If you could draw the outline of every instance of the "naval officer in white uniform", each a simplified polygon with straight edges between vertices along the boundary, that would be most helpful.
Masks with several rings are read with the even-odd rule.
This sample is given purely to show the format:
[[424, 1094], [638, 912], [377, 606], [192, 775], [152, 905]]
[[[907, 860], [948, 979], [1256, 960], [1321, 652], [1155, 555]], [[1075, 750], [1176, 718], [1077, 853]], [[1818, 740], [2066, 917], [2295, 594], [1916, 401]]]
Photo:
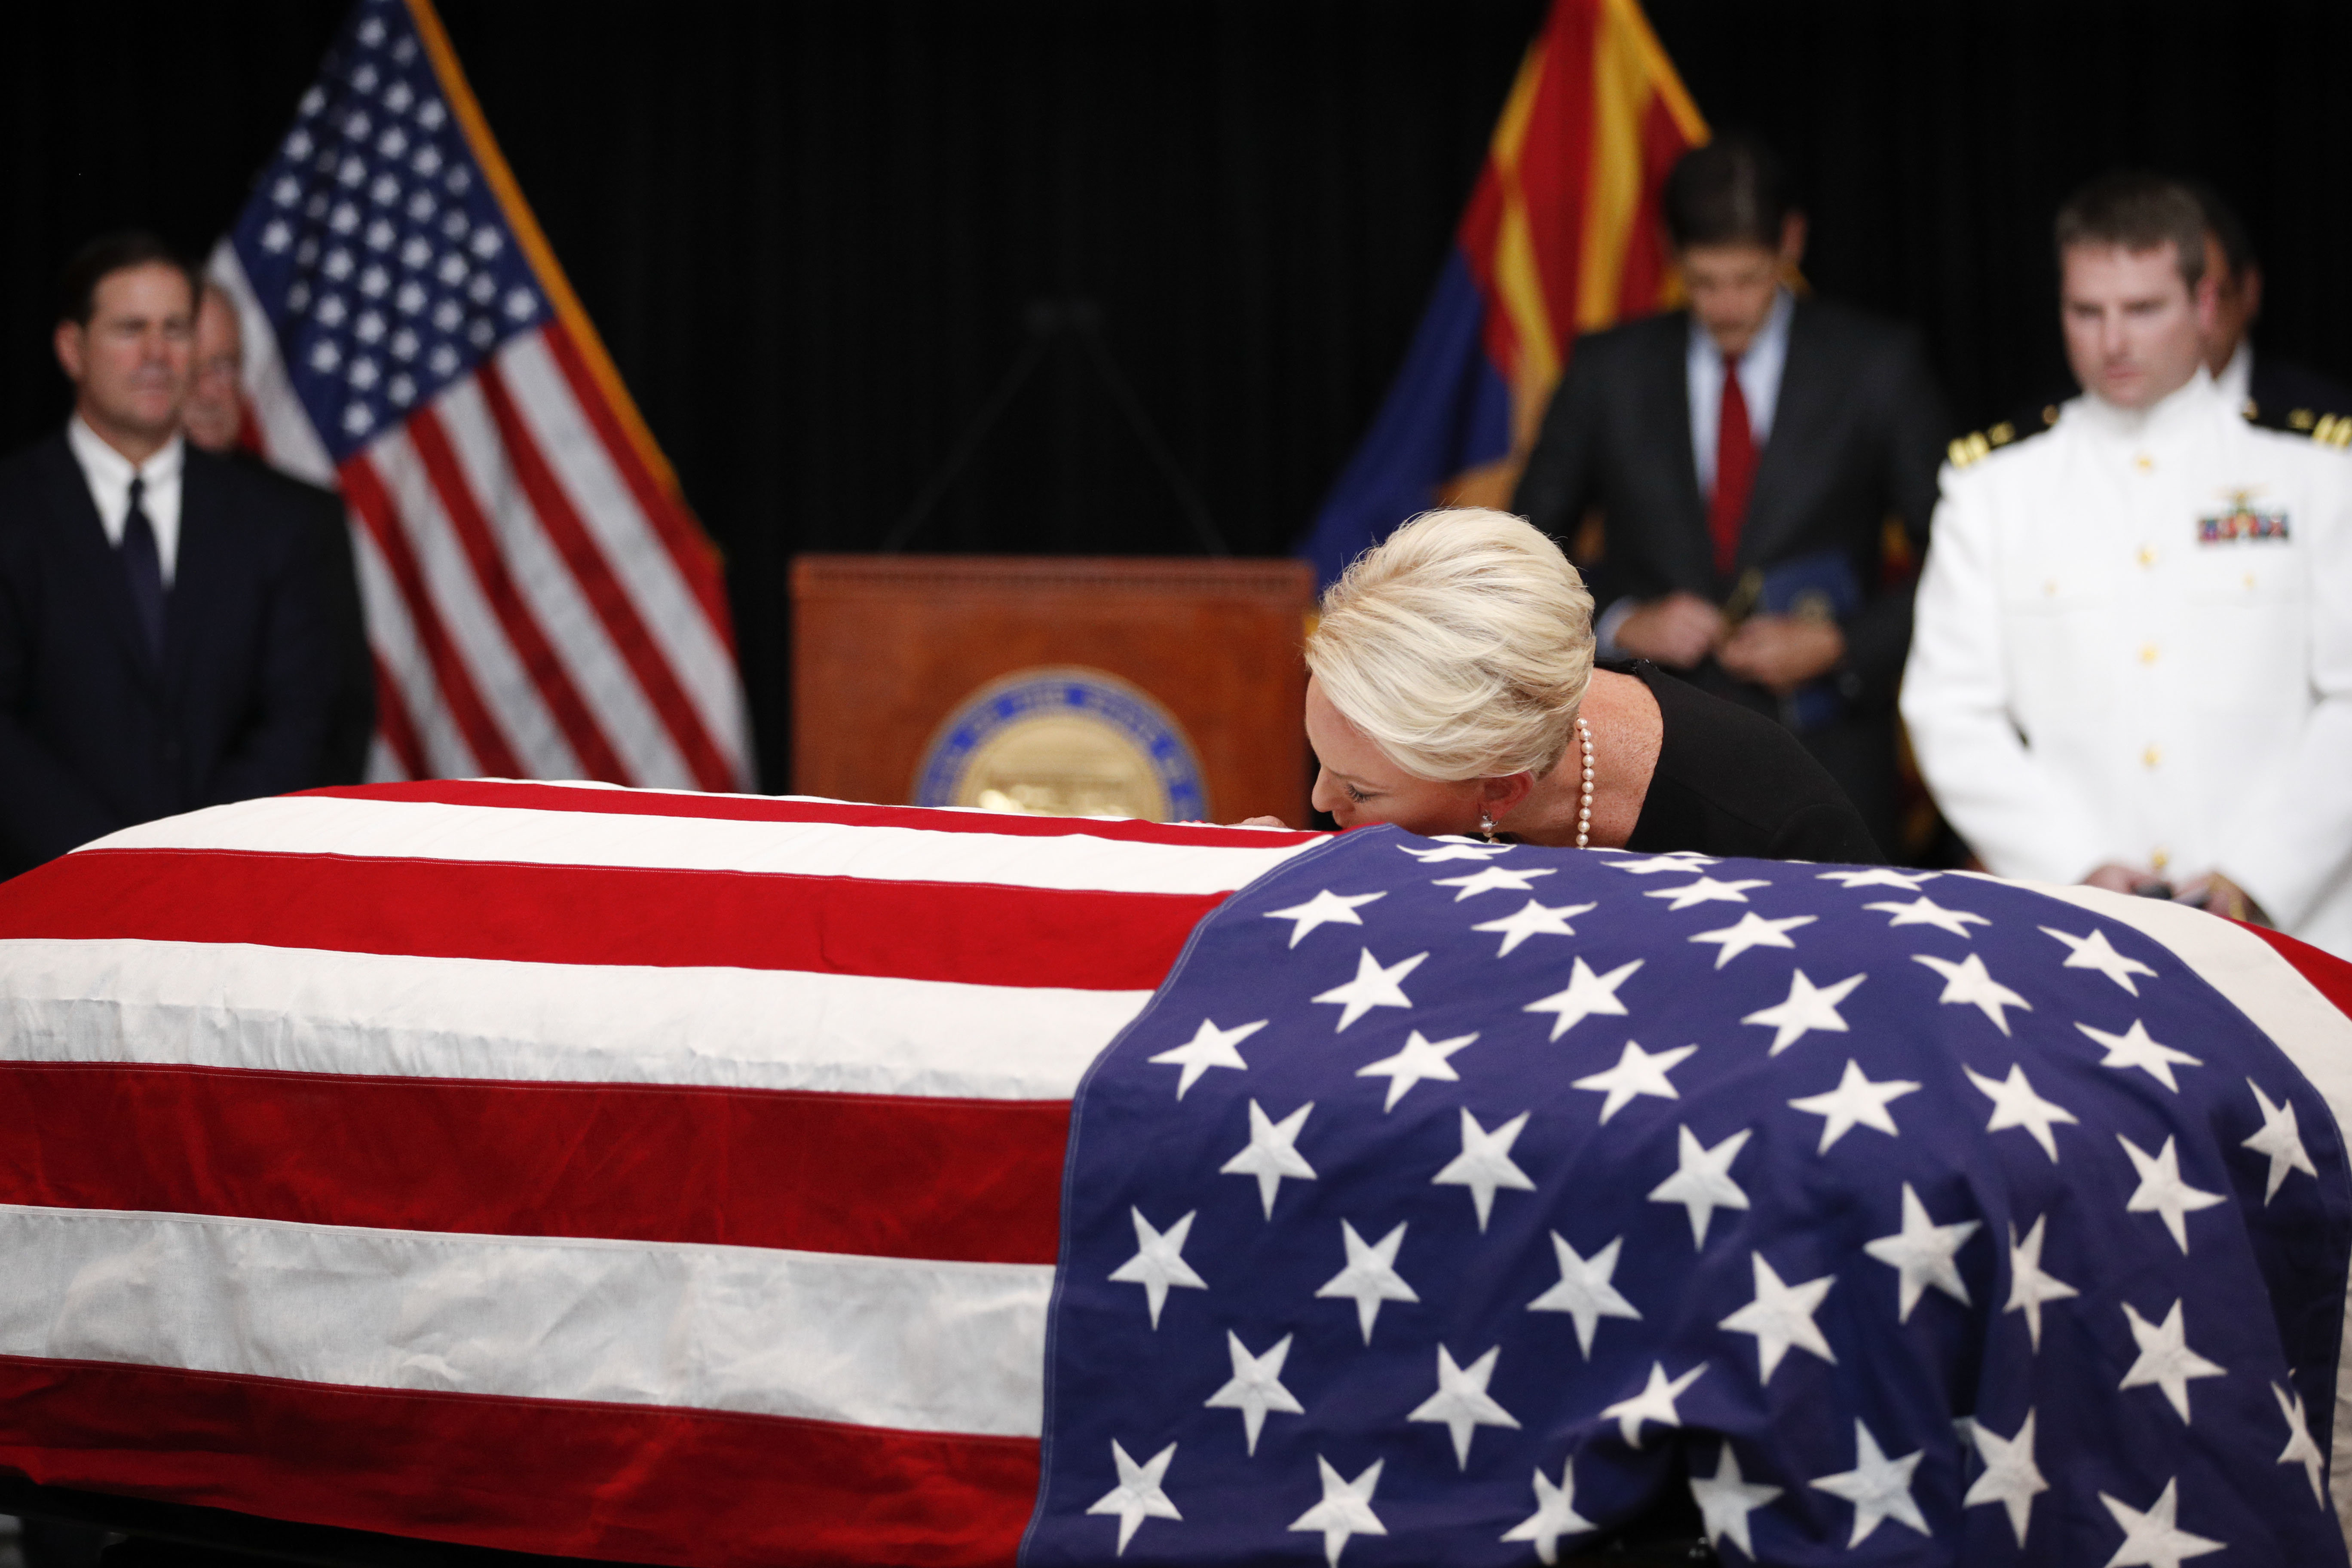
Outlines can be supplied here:
[[2149, 175], [2117, 175], [2090, 185], [2062, 208], [2057, 224], [2065, 346], [2084, 395], [2066, 404], [2053, 426], [1995, 446], [1981, 436], [1954, 443], [1918, 594], [1916, 629], [1899, 704], [1925, 777], [1947, 818], [1990, 870], [2003, 876], [2174, 894], [2218, 911], [2263, 920], [2339, 954], [2352, 957], [2352, 459], [2339, 447], [2352, 427], [2296, 434], [2249, 423], [2200, 363], [2213, 306], [2200, 208], [2186, 189]]

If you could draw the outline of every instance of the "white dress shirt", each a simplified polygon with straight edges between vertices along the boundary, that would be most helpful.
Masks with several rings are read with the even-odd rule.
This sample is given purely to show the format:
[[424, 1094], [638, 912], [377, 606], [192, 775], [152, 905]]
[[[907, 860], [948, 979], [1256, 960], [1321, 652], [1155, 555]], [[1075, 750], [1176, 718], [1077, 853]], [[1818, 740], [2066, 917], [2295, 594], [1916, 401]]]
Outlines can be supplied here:
[[[1779, 389], [1785, 366], [1794, 301], [1786, 288], [1779, 289], [1766, 318], [1740, 358], [1737, 377], [1748, 409], [1754, 445], [1759, 453], [1767, 444], [1774, 421]], [[1686, 381], [1694, 457], [1701, 496], [1711, 496], [1715, 483], [1725, 358], [1714, 337], [1693, 316], [1686, 356]]]
[[[1711, 496], [1715, 485], [1725, 357], [1712, 336], [1694, 315], [1690, 322], [1685, 369], [1693, 455], [1702, 502]], [[1794, 300], [1786, 288], [1778, 290], [1765, 320], [1742, 355], [1737, 375], [1748, 408], [1753, 443], [1760, 454], [1772, 427], [1786, 359]], [[1597, 656], [1605, 659], [1627, 657], [1615, 639], [1620, 627], [1643, 605], [1631, 598], [1620, 598], [1596, 620]]]
[[2153, 868], [2177, 884], [2216, 869], [2241, 885], [2287, 932], [2352, 957], [2352, 457], [2324, 443], [2249, 424], [2201, 367], [2189, 384], [2146, 411], [2126, 411], [2086, 395], [2065, 403], [2057, 423], [1961, 467], [1945, 468], [1900, 704], [1923, 773], [1948, 821], [1996, 875], [2074, 883], [2105, 862]]
[[120, 548], [129, 511], [129, 489], [134, 474], [144, 480], [141, 507], [150, 521], [157, 547], [163, 584], [168, 591], [174, 577], [179, 534], [184, 439], [177, 434], [143, 464], [135, 466], [100, 437], [77, 414], [68, 420], [67, 442], [84, 476], [110, 548]]

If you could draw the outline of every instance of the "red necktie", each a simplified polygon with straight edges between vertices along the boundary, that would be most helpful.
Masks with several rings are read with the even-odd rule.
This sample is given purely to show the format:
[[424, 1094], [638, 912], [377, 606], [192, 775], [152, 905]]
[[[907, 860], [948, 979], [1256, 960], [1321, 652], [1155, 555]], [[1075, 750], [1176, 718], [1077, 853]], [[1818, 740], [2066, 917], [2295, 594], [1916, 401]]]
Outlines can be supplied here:
[[1744, 395], [1737, 374], [1739, 356], [1726, 354], [1719, 410], [1715, 484], [1708, 510], [1708, 525], [1717, 574], [1728, 578], [1735, 564], [1738, 537], [1747, 514], [1756, 471], [1758, 456]]

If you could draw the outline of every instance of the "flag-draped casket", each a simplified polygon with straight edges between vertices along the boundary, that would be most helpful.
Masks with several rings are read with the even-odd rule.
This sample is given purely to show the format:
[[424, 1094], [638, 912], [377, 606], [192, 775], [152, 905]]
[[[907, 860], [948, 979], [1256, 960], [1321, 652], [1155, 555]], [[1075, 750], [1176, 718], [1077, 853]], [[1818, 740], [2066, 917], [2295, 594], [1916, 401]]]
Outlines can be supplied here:
[[2352, 1110], [2352, 991], [2333, 962], [2189, 910], [1964, 877], [1425, 841], [1384, 827], [1335, 837], [523, 784], [434, 783], [330, 792], [220, 808], [128, 830], [0, 888], [0, 1468], [41, 1483], [460, 1542], [650, 1563], [988, 1563], [1028, 1562], [1547, 1563], [1681, 1494], [1727, 1560], [1962, 1562], [2344, 1561], [2332, 1508], [2352, 1196], [2340, 1119]]

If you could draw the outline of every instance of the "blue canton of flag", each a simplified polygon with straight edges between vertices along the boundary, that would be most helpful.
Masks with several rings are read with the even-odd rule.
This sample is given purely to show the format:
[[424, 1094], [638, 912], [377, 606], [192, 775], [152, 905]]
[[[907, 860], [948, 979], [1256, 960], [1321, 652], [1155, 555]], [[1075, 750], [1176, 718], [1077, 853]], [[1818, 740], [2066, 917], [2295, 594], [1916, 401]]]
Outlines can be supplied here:
[[2268, 1036], [2170, 952], [2113, 919], [2024, 888], [1956, 875], [1478, 845], [1371, 829], [1339, 837], [1239, 893], [1204, 924], [1149, 1009], [1100, 1059], [1075, 1104], [1060, 1279], [1050, 1331], [1044, 1481], [1025, 1563], [1554, 1564], [1687, 1489], [1706, 1537], [1727, 1562], [2111, 1564], [2346, 1562], [2326, 1486], [2352, 1214], [2346, 1155], [2328, 1107]]
[[442, 94], [412, 16], [398, 0], [369, 0], [358, 7], [300, 105], [297, 123], [257, 181], [257, 193], [229, 238], [278, 340], [293, 387], [336, 463], [487, 359], [501, 342], [546, 320], [550, 308]]

